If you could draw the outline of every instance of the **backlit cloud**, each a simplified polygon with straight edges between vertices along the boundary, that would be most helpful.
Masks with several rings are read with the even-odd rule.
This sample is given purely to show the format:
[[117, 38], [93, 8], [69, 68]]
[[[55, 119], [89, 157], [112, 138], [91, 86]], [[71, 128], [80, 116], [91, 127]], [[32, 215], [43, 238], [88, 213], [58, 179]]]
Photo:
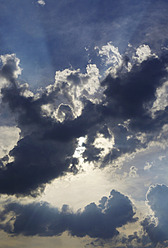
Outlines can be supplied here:
[[[43, 236], [55, 236], [60, 235], [67, 230], [72, 236], [83, 237], [87, 235], [93, 238], [97, 238], [108, 239], [119, 234], [117, 228], [122, 226], [130, 222], [134, 222], [138, 220], [134, 217], [135, 213], [134, 213], [132, 204], [129, 198], [114, 190], [112, 190], [109, 197], [103, 197], [97, 206], [94, 202], [86, 206], [83, 211], [79, 210], [74, 214], [68, 205], [64, 205], [61, 210], [54, 208], [50, 206], [46, 203], [33, 203], [25, 205], [17, 203], [10, 203], [5, 205], [3, 210], [0, 215], [1, 222], [0, 227], [6, 232], [13, 235], [17, 235], [22, 234], [26, 236], [32, 236], [36, 235]], [[8, 221], [8, 217], [12, 212], [13, 218]]]
[[[55, 84], [49, 86], [40, 94], [33, 94], [29, 89], [27, 84], [21, 84], [16, 80], [19, 72], [20, 74], [19, 60], [12, 56], [4, 57], [1, 73], [9, 84], [1, 90], [2, 96], [2, 102], [8, 106], [11, 114], [15, 116], [15, 120], [21, 131], [21, 137], [16, 146], [10, 151], [9, 156], [13, 157], [15, 161], [7, 163], [0, 171], [0, 192], [10, 194], [35, 194], [44, 189], [45, 184], [58, 177], [63, 175], [67, 172], [72, 172], [78, 163], [78, 159], [74, 159], [73, 155], [77, 146], [77, 139], [86, 135], [86, 140], [84, 145], [86, 148], [83, 154], [85, 161], [94, 162], [99, 162], [100, 167], [103, 167], [119, 158], [125, 154], [130, 154], [134, 152], [138, 149], [147, 147], [149, 142], [156, 139], [167, 120], [166, 112], [161, 110], [157, 112], [156, 116], [152, 118], [149, 108], [155, 100], [157, 89], [162, 86], [167, 75], [166, 65], [167, 63], [167, 56], [162, 56], [161, 58], [151, 57], [137, 65], [135, 63], [130, 71], [120, 71], [120, 75], [113, 77], [110, 73], [100, 84], [100, 77], [98, 68], [94, 65], [88, 65], [85, 74], [81, 73], [80, 70], [72, 70], [68, 69], [56, 73], [55, 80]], [[106, 140], [112, 142], [107, 148], [105, 153], [103, 153], [104, 148], [99, 137]], [[147, 135], [146, 141], [141, 140], [139, 136], [142, 132]]]
[[168, 197], [168, 187], [165, 185], [155, 185], [157, 186], [152, 186], [149, 190], [147, 194], [147, 201], [150, 207], [153, 211], [156, 219], [152, 220], [150, 217], [145, 219], [142, 223], [142, 225], [144, 229], [148, 234], [150, 238], [153, 242], [157, 244], [159, 242], [163, 243], [164, 241], [168, 240], [168, 233], [167, 229], [168, 221], [167, 211]]

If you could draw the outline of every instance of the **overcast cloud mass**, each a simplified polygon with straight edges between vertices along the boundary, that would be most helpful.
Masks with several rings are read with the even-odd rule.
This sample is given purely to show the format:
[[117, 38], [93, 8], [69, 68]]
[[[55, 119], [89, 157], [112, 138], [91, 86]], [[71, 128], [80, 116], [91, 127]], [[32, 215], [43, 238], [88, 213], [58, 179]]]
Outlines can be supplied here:
[[33, 1], [0, 1], [0, 136], [0, 231], [2, 238], [2, 247], [64, 247], [90, 247], [155, 248], [168, 247], [168, 216], [167, 212], [168, 196], [167, 162], [168, 140], [168, 36], [167, 19], [168, 4], [166, 0], [154, 0], [82, 1], [72, 0], [64, 1], [44, 0]]

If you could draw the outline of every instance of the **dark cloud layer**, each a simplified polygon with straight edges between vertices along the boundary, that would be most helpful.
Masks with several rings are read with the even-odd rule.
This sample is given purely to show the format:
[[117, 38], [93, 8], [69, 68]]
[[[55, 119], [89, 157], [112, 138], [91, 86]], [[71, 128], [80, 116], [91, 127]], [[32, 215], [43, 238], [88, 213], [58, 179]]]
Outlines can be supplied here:
[[149, 189], [147, 196], [148, 204], [154, 212], [156, 219], [157, 217], [158, 223], [159, 224], [157, 224], [149, 218], [151, 217], [145, 219], [142, 223], [142, 225], [144, 229], [148, 234], [151, 240], [155, 243], [161, 242], [168, 240], [168, 217], [167, 213], [168, 199], [168, 187], [164, 185], [157, 185]]
[[[62, 234], [64, 231], [68, 231], [72, 236], [83, 237], [87, 235], [93, 238], [99, 238], [106, 239], [111, 238], [119, 233], [117, 230], [117, 228], [122, 226], [129, 222], [134, 222], [138, 219], [134, 218], [135, 214], [133, 210], [132, 204], [129, 198], [114, 190], [112, 190], [109, 197], [110, 198], [104, 197], [100, 200], [99, 205], [92, 203], [86, 206], [83, 211], [78, 210], [78, 213], [73, 213], [67, 205], [63, 205], [61, 211], [48, 205], [47, 203], [33, 203], [25, 205], [17, 203], [10, 203], [4, 206], [4, 210], [0, 214], [1, 221], [3, 221], [6, 223], [1, 223], [0, 227], [6, 232], [13, 235], [17, 235], [22, 234], [26, 236], [32, 236], [36, 235], [43, 236], [53, 236]], [[8, 221], [6, 220], [11, 213], [13, 218]]]

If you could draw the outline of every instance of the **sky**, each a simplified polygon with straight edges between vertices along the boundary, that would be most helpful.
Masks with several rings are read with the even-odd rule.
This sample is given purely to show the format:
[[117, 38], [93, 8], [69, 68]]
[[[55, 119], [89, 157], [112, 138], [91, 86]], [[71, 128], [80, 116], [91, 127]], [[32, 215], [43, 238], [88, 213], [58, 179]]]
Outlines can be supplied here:
[[36, 248], [40, 247], [81, 248], [103, 247], [108, 248], [168, 248], [168, 216], [167, 212], [168, 198], [168, 169], [167, 165], [168, 139], [168, 24], [168, 1], [162, 0], [56, 0], [0, 0], [0, 198], [0, 248]]

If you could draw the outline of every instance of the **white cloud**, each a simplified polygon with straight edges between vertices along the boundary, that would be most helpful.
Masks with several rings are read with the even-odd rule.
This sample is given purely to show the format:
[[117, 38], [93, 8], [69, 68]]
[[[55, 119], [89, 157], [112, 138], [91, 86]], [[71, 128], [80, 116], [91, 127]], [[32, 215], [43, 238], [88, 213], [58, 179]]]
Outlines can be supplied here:
[[152, 166], [152, 164], [148, 162], [147, 161], [145, 167], [144, 165], [144, 170], [150, 170]]
[[0, 138], [1, 136], [0, 143], [0, 157], [2, 157], [8, 154], [11, 149], [12, 151], [12, 149], [16, 144], [19, 139], [19, 137], [20, 129], [16, 127], [10, 127], [4, 126], [0, 126]]
[[115, 143], [114, 138], [114, 136], [111, 137], [113, 138], [105, 138], [103, 135], [103, 134], [98, 133], [96, 138], [93, 144], [95, 148], [97, 148], [101, 149], [100, 156], [104, 158], [104, 156], [105, 156], [110, 152], [113, 147]]
[[[120, 53], [118, 47], [116, 47], [111, 43], [113, 42], [108, 42], [107, 44], [101, 47], [96, 46], [95, 49], [98, 50], [98, 54], [101, 58], [102, 61], [104, 65], [107, 69], [105, 71], [105, 75], [106, 77], [109, 73], [110, 74], [114, 77], [116, 77], [118, 72], [130, 71], [132, 68], [133, 64], [139, 64], [146, 60], [150, 57], [158, 57], [154, 52], [153, 54], [149, 46], [144, 44], [135, 49], [129, 42], [128, 46], [128, 50], [131, 48], [132, 51], [128, 53], [127, 52], [125, 53], [126, 57], [121, 54]], [[126, 62], [125, 59], [128, 55], [128, 62], [126, 58]]]
[[[57, 96], [57, 107], [51, 105], [47, 107], [49, 115], [52, 111], [52, 117], [58, 119], [63, 122], [64, 119], [64, 113], [61, 114], [63, 107], [60, 108], [60, 106], [66, 106], [70, 108], [75, 118], [81, 114], [83, 108], [83, 104], [82, 99], [85, 98], [95, 103], [99, 103], [103, 94], [103, 87], [100, 87], [100, 82], [99, 78], [100, 78], [99, 70], [95, 64], [89, 64], [86, 68], [86, 73], [81, 73], [80, 69], [75, 70], [71, 69], [67, 69], [60, 71], [56, 71], [55, 78], [55, 84], [47, 86], [46, 89], [49, 94], [55, 90], [59, 88], [59, 93]], [[46, 116], [46, 105], [41, 108]], [[61, 117], [58, 118], [58, 112]]]
[[[11, 79], [9, 77], [13, 76], [12, 77], [13, 79], [17, 79], [20, 74], [21, 76], [22, 69], [19, 65], [20, 63], [20, 59], [16, 57], [16, 54], [6, 54], [4, 55], [0, 55], [0, 59], [2, 64], [2, 68], [0, 70], [0, 99], [1, 97], [1, 89], [6, 86], [9, 85]], [[3, 71], [4, 66], [7, 66], [11, 69], [7, 73]], [[8, 74], [9, 72], [9, 76]], [[1, 98], [0, 100], [1, 102]]]
[[119, 65], [122, 61], [122, 58], [120, 53], [119, 52], [118, 47], [113, 46], [112, 43], [113, 42], [108, 42], [107, 45], [105, 45], [100, 48], [96, 46], [95, 49], [98, 49], [99, 54], [102, 59], [104, 59], [105, 64], [107, 65], [111, 65], [111, 64], [115, 65]]
[[78, 158], [79, 162], [79, 164], [82, 168], [82, 166], [84, 163], [84, 157], [83, 159], [82, 155], [86, 149], [86, 147], [82, 145], [85, 143], [85, 142], [87, 138], [86, 136], [84, 137], [79, 137], [77, 140], [78, 144], [73, 155], [74, 158]]
[[108, 42], [107, 45], [105, 45], [100, 48], [96, 46], [95, 49], [97, 49], [100, 57], [101, 57], [103, 62], [104, 62], [105, 66], [109, 66], [109, 67], [105, 74], [109, 74], [110, 72], [114, 77], [116, 74], [117, 70], [121, 67], [123, 62], [122, 57], [122, 56], [119, 51], [118, 48], [113, 45], [112, 46], [112, 42]]
[[52, 115], [52, 105], [50, 104], [45, 104], [41, 106], [41, 108], [42, 116], [46, 116], [47, 117]]
[[44, 0], [38, 0], [38, 4], [44, 6], [46, 4]]
[[[8, 79], [6, 79], [0, 75], [0, 99], [1, 97], [1, 89], [8, 85], [10, 83], [6, 80]], [[1, 103], [1, 98], [0, 101]]]
[[21, 75], [22, 70], [20, 66], [19, 67], [20, 61], [20, 59], [16, 57], [16, 54], [7, 54], [3, 55], [0, 55], [0, 58], [2, 62], [3, 66], [7, 64], [12, 67], [13, 72], [13, 76], [16, 78], [18, 78], [19, 75]]
[[130, 169], [129, 173], [129, 177], [135, 178], [138, 177], [137, 171], [139, 170], [134, 166], [131, 166]]
[[136, 55], [133, 55], [133, 57], [131, 57], [139, 63], [141, 63], [146, 60], [150, 57], [157, 57], [156, 54], [152, 53], [150, 47], [148, 45], [142, 44], [144, 45], [140, 45], [136, 50]]
[[156, 99], [153, 104], [152, 108], [150, 109], [152, 117], [154, 118], [155, 116], [155, 112], [160, 110], [164, 110], [168, 105], [168, 81], [166, 81], [161, 87], [157, 88], [156, 93]]

